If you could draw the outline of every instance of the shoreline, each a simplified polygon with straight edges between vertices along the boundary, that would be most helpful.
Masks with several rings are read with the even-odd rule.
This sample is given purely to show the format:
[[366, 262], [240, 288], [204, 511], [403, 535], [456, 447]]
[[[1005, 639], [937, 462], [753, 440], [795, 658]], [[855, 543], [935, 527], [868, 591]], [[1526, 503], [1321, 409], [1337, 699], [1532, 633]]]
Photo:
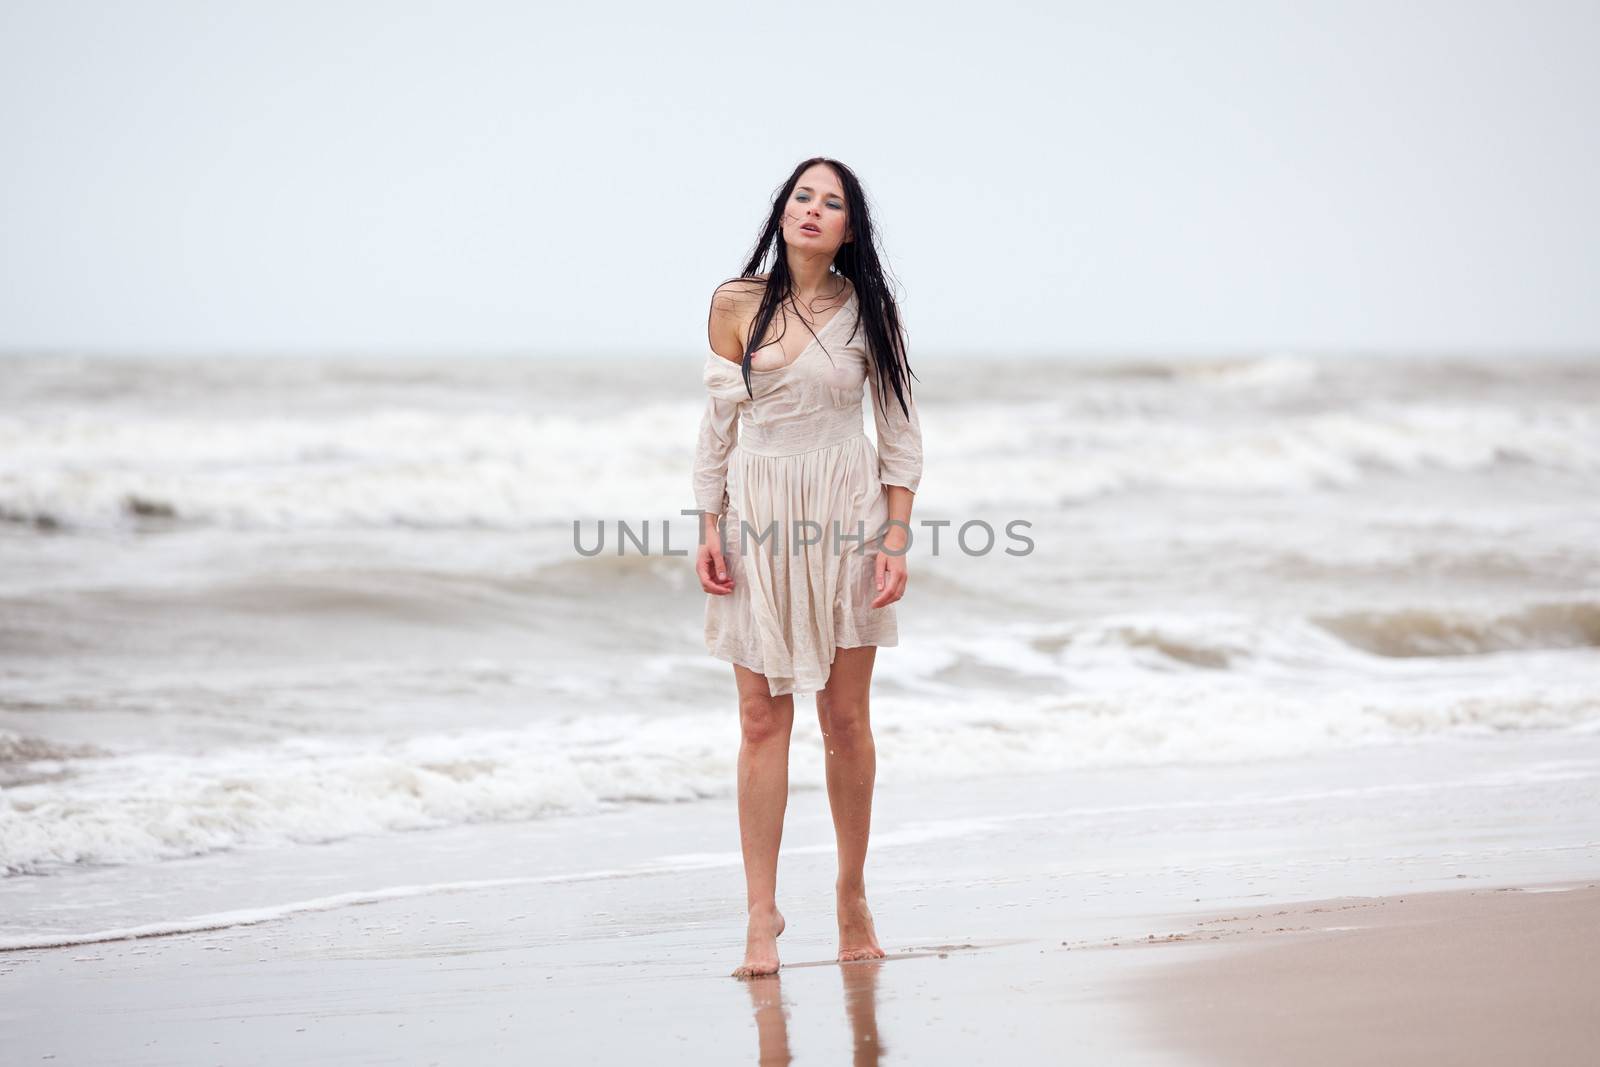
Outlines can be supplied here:
[[[13, 1060], [134, 1064], [277, 1062], [286, 1057], [387, 1062], [459, 1062], [529, 1053], [552, 1062], [608, 1062], [647, 1054], [655, 1064], [724, 1062], [767, 1053], [838, 1062], [870, 1048], [910, 1062], [1006, 1062], [1073, 1058], [1133, 1065], [1205, 1062], [1187, 1026], [1159, 1013], [1182, 1008], [1180, 972], [1217, 965], [1249, 946], [1291, 952], [1290, 976], [1312, 976], [1311, 933], [1262, 938], [1279, 926], [1368, 924], [1275, 914], [1340, 900], [1520, 898], [1538, 938], [1573, 893], [1502, 893], [1493, 887], [1591, 886], [1600, 870], [1600, 737], [1528, 737], [1347, 751], [1272, 763], [1128, 768], [930, 783], [879, 781], [866, 882], [885, 960], [836, 963], [834, 833], [824, 793], [799, 789], [790, 794], [779, 874], [782, 968], [774, 979], [734, 980], [744, 941], [744, 895], [734, 799], [630, 808], [603, 815], [361, 838], [310, 848], [249, 850], [142, 868], [25, 879], [0, 888], [13, 937], [121, 930], [209, 918], [241, 921], [206, 931], [0, 953], [0, 1002]], [[1471, 930], [1471, 920], [1439, 918], [1434, 931]], [[1588, 972], [1570, 988], [1600, 987]]]

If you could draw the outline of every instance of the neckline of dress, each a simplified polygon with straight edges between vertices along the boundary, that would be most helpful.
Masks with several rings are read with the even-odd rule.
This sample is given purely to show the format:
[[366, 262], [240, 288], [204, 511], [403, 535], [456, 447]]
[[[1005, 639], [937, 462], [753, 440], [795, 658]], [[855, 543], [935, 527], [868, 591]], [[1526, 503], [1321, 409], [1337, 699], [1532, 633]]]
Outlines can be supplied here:
[[850, 296], [842, 306], [817, 330], [812, 331], [813, 337], [796, 357], [787, 363], [777, 367], [763, 369], [751, 368], [750, 374], [769, 374], [781, 372], [798, 364], [833, 326], [857, 301], [857, 291], [852, 281]]

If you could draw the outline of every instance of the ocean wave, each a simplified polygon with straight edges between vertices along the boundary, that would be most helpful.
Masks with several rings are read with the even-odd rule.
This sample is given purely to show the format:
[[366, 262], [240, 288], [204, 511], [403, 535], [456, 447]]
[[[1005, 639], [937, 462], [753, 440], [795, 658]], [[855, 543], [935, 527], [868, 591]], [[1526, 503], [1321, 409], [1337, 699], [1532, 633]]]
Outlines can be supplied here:
[[1099, 412], [1058, 405], [992, 406], [943, 423], [928, 453], [948, 496], [962, 504], [979, 506], [1044, 499], [1072, 505], [1123, 492], [1156, 490], [1224, 494], [1291, 493], [1353, 486], [1382, 475], [1474, 474], [1524, 469], [1583, 476], [1600, 473], [1600, 412], [1576, 407], [1532, 409], [1414, 403], [1338, 410], [1271, 412], [1250, 407], [1206, 421], [1167, 409]]
[[1225, 389], [1263, 390], [1315, 388], [1324, 377], [1316, 361], [1309, 358], [1285, 354], [1239, 359], [1188, 361], [1173, 367], [1173, 378], [1181, 382], [1205, 384]]
[[[451, 528], [521, 529], [589, 514], [638, 515], [641, 501], [659, 501], [667, 515], [692, 505], [688, 482], [696, 407], [662, 402], [604, 416], [396, 410], [315, 417], [229, 417], [78, 411], [52, 416], [0, 417], [0, 521], [46, 529], [203, 525], [242, 529]], [[661, 441], [679, 441], [677, 451], [661, 449]]]
[[1317, 624], [1352, 645], [1373, 654], [1388, 657], [1420, 657], [1476, 655], [1506, 651], [1545, 649], [1600, 648], [1600, 603], [1571, 601], [1534, 604], [1511, 611], [1470, 611], [1459, 609], [1409, 609], [1345, 613], [1313, 619]]
[[[1131, 678], [1141, 671], [1174, 669], [1240, 673], [1262, 679], [1282, 676], [1315, 685], [1323, 674], [1332, 685], [1352, 679], [1391, 677], [1389, 661], [1438, 657], [1465, 658], [1492, 654], [1579, 651], [1600, 648], [1600, 603], [1584, 600], [1556, 600], [1480, 609], [1457, 606], [1421, 606], [1288, 617], [1220, 612], [1112, 614], [1076, 622], [1015, 629], [1018, 635], [1028, 634], [1024, 653], [1021, 640], [991, 643], [991, 647], [1014, 650], [1010, 663], [1021, 669], [1046, 663], [1065, 680], [1095, 669], [1122, 667]], [[957, 647], [970, 653], [971, 642]]]
[[84, 743], [67, 743], [23, 735], [12, 731], [0, 730], [0, 764], [76, 758], [111, 754], [93, 745]]
[[[1201, 799], [1179, 797], [1031, 809], [956, 818], [914, 819], [889, 828], [874, 828], [872, 844], [876, 852], [936, 842], [979, 839], [1028, 822], [1095, 821], [1122, 815], [1186, 817], [1198, 809], [1220, 812], [1231, 809], [1256, 815], [1272, 807], [1298, 807], [1312, 801], [1416, 798], [1454, 791], [1487, 791], [1593, 780], [1597, 769], [1589, 760], [1557, 760], [1452, 778], [1327, 787], [1311, 786], [1274, 791], [1252, 790], [1231, 796]], [[646, 878], [664, 874], [721, 869], [736, 870], [744, 863], [739, 849], [658, 855], [623, 867], [589, 868], [556, 873], [399, 884], [121, 926], [80, 930], [52, 929], [0, 934], [0, 952], [75, 946], [223, 930], [274, 922], [297, 915], [332, 911], [390, 901], [492, 889]], [[784, 855], [831, 856], [836, 846], [826, 841], [810, 845], [786, 845]]]
[[1301, 389], [1313, 387], [1326, 377], [1315, 358], [1284, 353], [1270, 355], [1172, 359], [1132, 359], [1081, 364], [1081, 375], [1088, 379], [1175, 382], [1226, 389]]
[[[1600, 693], [1529, 660], [1529, 672], [1467, 671], [1448, 676], [1407, 673], [1405, 662], [1369, 655], [1311, 625], [1265, 650], [1193, 627], [1125, 619], [1056, 636], [1021, 628], [977, 642], [922, 643], [886, 665], [874, 703], [875, 740], [881, 773], [900, 781], [941, 781], [1098, 767], [1274, 759], [1346, 747], [1515, 730], [1594, 730], [1600, 723]], [[10, 765], [21, 783], [0, 793], [0, 869], [15, 875], [66, 866], [153, 862], [246, 846], [318, 842], [487, 821], [506, 822], [730, 795], [736, 780], [737, 737], [724, 710], [657, 715], [588, 712], [563, 718], [552, 711], [543, 721], [514, 729], [475, 729], [395, 740], [296, 738], [272, 745], [187, 754], [140, 752], [82, 758], [64, 755]], [[824, 789], [823, 741], [813, 716], [797, 714], [790, 777], [794, 789]]]
[[[344, 415], [217, 418], [118, 412], [0, 417], [0, 522], [52, 531], [74, 528], [138, 528], [193, 524], [238, 529], [433, 528], [521, 529], [595, 515], [671, 518], [690, 505], [688, 479], [698, 404], [663, 401], [596, 415], [396, 410]], [[927, 403], [925, 417], [931, 494], [946, 508], [973, 508], [1000, 501], [1076, 502], [1139, 489], [1227, 493], [1293, 492], [1351, 485], [1378, 474], [1470, 473], [1527, 468], [1584, 476], [1600, 472], [1600, 412], [1581, 406], [1379, 401], [1319, 410], [1195, 396], [1185, 385], [1153, 399], [1090, 386], [1022, 403]], [[1247, 381], [1297, 376], [1301, 363], [1186, 368], [1185, 375]]]

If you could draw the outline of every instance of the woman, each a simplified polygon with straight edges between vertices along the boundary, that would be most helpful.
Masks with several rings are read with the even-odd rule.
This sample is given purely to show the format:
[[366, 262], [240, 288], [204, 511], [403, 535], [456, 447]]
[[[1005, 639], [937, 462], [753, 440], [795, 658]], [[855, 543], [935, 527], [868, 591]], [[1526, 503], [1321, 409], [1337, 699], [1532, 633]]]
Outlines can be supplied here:
[[[697, 446], [693, 488], [703, 521], [696, 570], [708, 595], [704, 635], [709, 653], [733, 664], [742, 732], [738, 763], [738, 805], [749, 914], [746, 954], [736, 978], [772, 974], [779, 969], [776, 939], [786, 925], [775, 901], [777, 863], [788, 790], [788, 751], [795, 693], [814, 693], [826, 750], [826, 779], [839, 856], [836, 896], [841, 961], [882, 958], [865, 895], [864, 873], [875, 772], [875, 750], [869, 722], [869, 691], [876, 647], [898, 644], [895, 608], [906, 587], [911, 508], [922, 467], [921, 433], [899, 314], [884, 279], [865, 197], [854, 173], [837, 161], [818, 157], [799, 164], [780, 191], [743, 275], [720, 285], [712, 296], [704, 379], [709, 395]], [[862, 390], [872, 392], [878, 448], [863, 433]], [[771, 272], [756, 272], [772, 250]]]

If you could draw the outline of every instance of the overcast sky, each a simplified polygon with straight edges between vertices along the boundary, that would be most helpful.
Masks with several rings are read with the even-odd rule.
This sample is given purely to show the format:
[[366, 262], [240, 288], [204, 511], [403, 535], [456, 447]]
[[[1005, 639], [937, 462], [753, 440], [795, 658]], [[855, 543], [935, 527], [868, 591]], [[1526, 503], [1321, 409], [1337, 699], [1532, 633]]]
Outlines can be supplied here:
[[868, 187], [917, 351], [1231, 351], [1600, 348], [1600, 4], [1589, 2], [966, 3], [618, 4], [319, 2], [0, 2], [0, 349], [658, 352], [669, 358], [702, 349], [710, 289], [740, 269], [777, 185], [800, 158], [825, 153], [850, 163]]

